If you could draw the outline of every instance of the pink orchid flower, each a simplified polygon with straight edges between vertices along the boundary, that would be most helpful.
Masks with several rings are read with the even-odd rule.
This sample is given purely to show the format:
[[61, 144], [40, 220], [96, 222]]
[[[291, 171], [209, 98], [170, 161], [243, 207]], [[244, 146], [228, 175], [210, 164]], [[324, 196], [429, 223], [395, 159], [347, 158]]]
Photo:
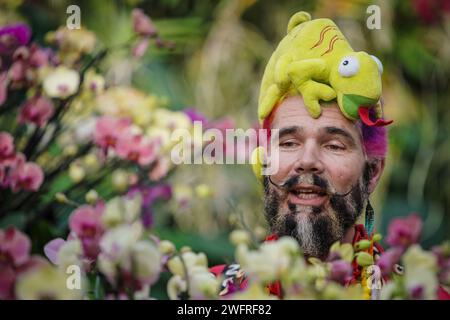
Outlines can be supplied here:
[[17, 278], [24, 273], [47, 264], [47, 262], [41, 257], [34, 255], [30, 257], [31, 244], [30, 240], [25, 234], [13, 227], [10, 227], [5, 230], [0, 229], [0, 300], [7, 299], [15, 299], [15, 283]]
[[22, 83], [26, 80], [27, 76], [27, 68], [28, 66], [25, 60], [21, 59], [14, 61], [10, 68], [8, 72], [9, 77], [11, 82], [16, 83]]
[[58, 265], [59, 263], [59, 251], [61, 248], [66, 242], [64, 239], [60, 238], [56, 238], [47, 243], [44, 247], [44, 251], [45, 255], [53, 264]]
[[0, 162], [5, 159], [12, 157], [14, 154], [14, 147], [13, 138], [9, 133], [5, 132], [0, 132]]
[[144, 13], [141, 9], [134, 9], [132, 12], [133, 28], [136, 33], [141, 36], [147, 36], [152, 37], [157, 35], [157, 31], [155, 26], [149, 17], [146, 15]]
[[37, 44], [33, 44], [29, 47], [21, 46], [16, 49], [13, 54], [11, 64], [8, 69], [7, 74], [8, 78], [7, 79], [12, 88], [19, 88], [25, 85], [34, 85], [39, 77], [37, 71], [40, 68], [49, 65], [51, 61], [52, 53], [51, 49], [39, 47]]
[[1, 161], [0, 162], [2, 162], [2, 164], [8, 167], [12, 170], [26, 163], [26, 159], [24, 155], [20, 152], [18, 152], [14, 154], [14, 153], [10, 156], [6, 158], [5, 158]]
[[42, 128], [47, 122], [54, 112], [54, 108], [52, 102], [48, 99], [42, 96], [38, 95], [25, 102], [20, 111], [18, 118], [18, 123], [33, 123]]
[[335, 260], [330, 263], [331, 268], [330, 271], [329, 279], [339, 283], [342, 284], [346, 284], [350, 279], [351, 281], [352, 273], [352, 269], [353, 271], [351, 264], [346, 261], [342, 260]]
[[117, 143], [116, 150], [118, 156], [125, 159], [135, 162], [142, 166], [148, 165], [155, 160], [156, 156], [156, 146], [149, 140], [143, 136], [138, 134], [134, 134], [130, 132], [122, 136], [121, 136]]
[[115, 147], [118, 139], [120, 135], [126, 131], [129, 127], [131, 123], [130, 119], [124, 118], [117, 118], [109, 116], [103, 116], [97, 120], [96, 125], [94, 136], [94, 142], [99, 146], [104, 149], [111, 147]]
[[380, 269], [383, 277], [385, 276], [389, 276], [391, 273], [395, 271], [394, 269], [395, 265], [399, 263], [402, 254], [402, 250], [401, 249], [397, 247], [393, 247], [382, 253], [380, 257], [376, 262], [376, 264]]
[[420, 217], [416, 214], [409, 215], [411, 216], [393, 219], [388, 228], [388, 235], [386, 240], [389, 245], [393, 247], [399, 247], [406, 248], [412, 244], [417, 243], [419, 239], [422, 227], [422, 223]]
[[2, 73], [0, 73], [0, 105], [1, 107], [6, 100], [7, 96], [8, 78], [8, 74], [6, 71]]
[[0, 264], [0, 300], [9, 300], [14, 299], [15, 295], [14, 295], [15, 273], [14, 269], [12, 267]]
[[133, 47], [132, 51], [132, 55], [137, 58], [139, 58], [143, 57], [147, 50], [149, 43], [149, 39], [147, 38], [145, 38], [141, 40]]
[[2, 187], [6, 188], [10, 187], [12, 179], [12, 173], [14, 173], [16, 168], [20, 166], [26, 162], [25, 160], [25, 156], [21, 153], [17, 153], [15, 154], [13, 153], [9, 156], [2, 159], [0, 156], [0, 187]]
[[21, 45], [26, 45], [29, 41], [31, 37], [31, 31], [30, 27], [21, 23], [11, 25], [7, 25], [0, 28], [0, 54], [9, 54], [16, 48]]
[[100, 251], [99, 242], [104, 230], [101, 220], [104, 207], [103, 203], [101, 203], [95, 207], [87, 205], [81, 206], [72, 213], [69, 219], [69, 224], [70, 228], [80, 240], [82, 244], [84, 253], [89, 259], [95, 259]]
[[28, 191], [37, 191], [40, 187], [43, 182], [44, 178], [44, 174], [40, 166], [32, 162], [28, 162], [21, 165], [15, 167], [14, 170], [11, 174], [10, 180], [10, 185], [13, 192], [17, 192], [21, 189]]
[[30, 48], [30, 53], [28, 61], [29, 67], [38, 68], [48, 65], [52, 54], [51, 50], [47, 48], [42, 48], [37, 45], [33, 43]]
[[6, 185], [5, 181], [6, 175], [6, 167], [0, 163], [0, 187], [4, 187]]
[[0, 264], [9, 264], [17, 267], [25, 263], [29, 259], [29, 255], [31, 247], [31, 243], [27, 236], [13, 227], [10, 227], [5, 230], [0, 230]]

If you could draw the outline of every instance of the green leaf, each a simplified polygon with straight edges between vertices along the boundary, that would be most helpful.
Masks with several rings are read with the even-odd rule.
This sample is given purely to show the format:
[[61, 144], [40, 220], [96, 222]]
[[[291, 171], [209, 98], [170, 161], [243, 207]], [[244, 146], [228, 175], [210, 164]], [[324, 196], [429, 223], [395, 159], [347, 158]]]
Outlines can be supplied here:
[[403, 66], [408, 73], [413, 77], [418, 80], [427, 79], [429, 74], [438, 67], [438, 62], [434, 56], [429, 52], [427, 50], [414, 34], [413, 35], [405, 36], [398, 38], [398, 43], [397, 50], [399, 57], [399, 61]]
[[23, 212], [11, 212], [6, 216], [2, 219], [0, 221], [0, 228], [4, 229], [10, 226], [13, 226], [22, 231], [25, 226], [26, 220], [26, 214]]
[[101, 278], [98, 274], [95, 278], [94, 287], [94, 299], [97, 300], [103, 300], [104, 296], [104, 289], [102, 283]]

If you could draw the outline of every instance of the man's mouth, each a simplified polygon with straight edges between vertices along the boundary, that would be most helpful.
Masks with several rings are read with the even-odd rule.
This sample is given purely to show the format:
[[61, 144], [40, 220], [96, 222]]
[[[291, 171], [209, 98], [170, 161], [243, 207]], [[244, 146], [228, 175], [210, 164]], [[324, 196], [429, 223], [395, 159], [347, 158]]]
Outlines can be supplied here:
[[352, 94], [343, 94], [342, 99], [342, 104], [343, 110], [347, 116], [349, 116], [353, 119], [358, 119], [359, 117], [358, 111], [361, 106], [366, 106], [366, 107], [375, 105], [377, 103], [378, 99], [374, 99], [358, 95]]
[[306, 206], [318, 206], [316, 207], [322, 206], [326, 202], [328, 197], [326, 191], [318, 186], [310, 185], [299, 185], [290, 189], [289, 192], [288, 201], [294, 204]]

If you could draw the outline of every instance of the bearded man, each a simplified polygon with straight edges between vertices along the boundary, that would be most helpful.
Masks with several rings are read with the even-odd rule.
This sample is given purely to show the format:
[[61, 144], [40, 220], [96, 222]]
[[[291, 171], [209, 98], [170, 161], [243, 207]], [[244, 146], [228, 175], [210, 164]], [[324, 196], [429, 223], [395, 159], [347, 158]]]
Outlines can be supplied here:
[[279, 142], [276, 151], [279, 157], [278, 173], [268, 176], [263, 176], [265, 213], [268, 222], [273, 234], [279, 236], [288, 235], [297, 239], [305, 255], [326, 260], [330, 246], [337, 241], [351, 243], [357, 234], [366, 231], [355, 223], [366, 207], [369, 222], [372, 217], [369, 196], [374, 190], [381, 176], [385, 163], [386, 141], [386, 130], [380, 127], [370, 128], [359, 122], [354, 123], [343, 116], [336, 103], [323, 104], [322, 116], [313, 120], [308, 113], [300, 96], [294, 96], [284, 99], [273, 113], [273, 119], [270, 123], [270, 129], [279, 129]]
[[[381, 91], [382, 64], [378, 59], [363, 52], [354, 52], [335, 24], [329, 19], [311, 20], [310, 14], [299, 12], [292, 17], [288, 24], [288, 35], [282, 40], [269, 61], [262, 81], [258, 111], [262, 126], [268, 133], [277, 132], [277, 139], [270, 146], [270, 154], [277, 154], [276, 170], [269, 170], [270, 174], [261, 176], [264, 192], [265, 215], [272, 233], [267, 242], [287, 235], [297, 240], [305, 256], [326, 260], [333, 242], [355, 243], [362, 239], [367, 239], [373, 234], [373, 210], [369, 200], [379, 181], [384, 168], [387, 148], [387, 132], [384, 126], [390, 123], [382, 118]], [[222, 266], [210, 269], [215, 275], [225, 274], [225, 283], [236, 282], [240, 285], [245, 284], [243, 274], [237, 265]], [[353, 282], [359, 281], [361, 274], [358, 265], [354, 263]], [[269, 288], [272, 293], [281, 296], [281, 290], [278, 284]], [[357, 219], [365, 212], [365, 226], [357, 224]], [[383, 249], [376, 244], [373, 251], [376, 256]], [[227, 293], [224, 287], [223, 294]]]

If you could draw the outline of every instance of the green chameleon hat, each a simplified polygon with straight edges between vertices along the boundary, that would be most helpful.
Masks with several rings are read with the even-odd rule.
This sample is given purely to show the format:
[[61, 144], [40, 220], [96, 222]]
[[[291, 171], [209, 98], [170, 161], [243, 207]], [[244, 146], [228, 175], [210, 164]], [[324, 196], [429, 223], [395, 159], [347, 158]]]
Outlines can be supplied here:
[[[393, 122], [382, 119], [382, 110], [380, 99], [382, 90], [381, 77], [383, 67], [379, 59], [365, 52], [355, 52], [334, 22], [329, 19], [312, 19], [309, 13], [302, 11], [293, 15], [289, 21], [287, 29], [287, 34], [281, 41], [269, 60], [262, 79], [258, 108], [258, 116], [261, 123], [270, 115], [273, 109], [284, 97], [295, 94], [300, 94], [303, 98], [306, 107], [313, 118], [318, 118], [321, 113], [320, 100], [327, 101], [336, 99], [340, 109], [346, 118], [353, 120], [360, 120], [368, 126], [384, 126]], [[369, 116], [369, 112], [373, 107], [377, 120], [372, 120]]]

